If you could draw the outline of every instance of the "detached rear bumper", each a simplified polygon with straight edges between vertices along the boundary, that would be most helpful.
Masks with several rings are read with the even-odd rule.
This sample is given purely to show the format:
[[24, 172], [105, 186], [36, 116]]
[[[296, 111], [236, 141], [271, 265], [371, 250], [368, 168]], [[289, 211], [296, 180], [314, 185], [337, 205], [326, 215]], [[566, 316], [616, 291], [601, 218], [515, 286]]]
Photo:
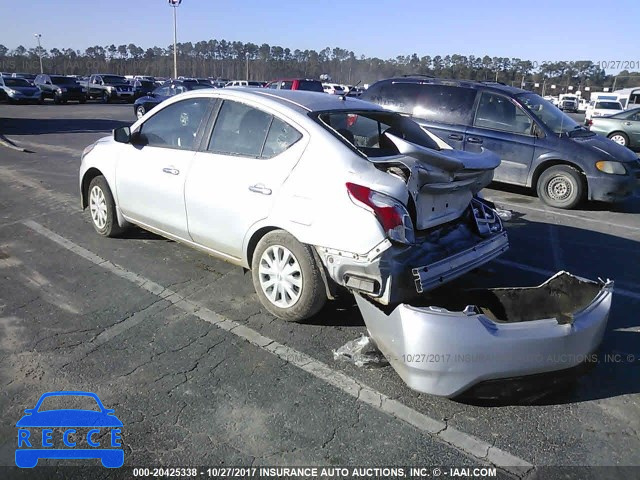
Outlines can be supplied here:
[[613, 282], [596, 283], [561, 271], [538, 287], [490, 289], [457, 293], [455, 298], [431, 300], [460, 310], [451, 310], [437, 306], [424, 307], [401, 304], [388, 313], [368, 299], [356, 294], [356, 299], [371, 337], [396, 371], [409, 387], [421, 392], [448, 397], [457, 396], [477, 383], [488, 380], [523, 376], [572, 368], [588, 360], [601, 343], [611, 306]]

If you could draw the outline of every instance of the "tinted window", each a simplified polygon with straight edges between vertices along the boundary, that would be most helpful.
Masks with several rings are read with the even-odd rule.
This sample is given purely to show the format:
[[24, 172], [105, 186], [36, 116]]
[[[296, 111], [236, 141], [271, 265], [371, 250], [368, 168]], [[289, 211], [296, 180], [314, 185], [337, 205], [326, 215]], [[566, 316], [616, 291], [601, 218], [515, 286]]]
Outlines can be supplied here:
[[74, 85], [77, 83], [75, 78], [70, 77], [58, 76], [53, 76], [55, 77], [51, 77], [52, 83], [59, 85], [62, 84], [69, 84]]
[[530, 134], [532, 123], [530, 118], [517, 106], [512, 102], [509, 98], [483, 91], [475, 118], [474, 126], [522, 134]]
[[298, 89], [300, 90], [320, 92], [324, 92], [322, 85], [319, 81], [301, 80], [298, 83]]
[[281, 89], [285, 89], [289, 90], [292, 89], [293, 83], [292, 81], [285, 81], [281, 82]]
[[622, 105], [618, 102], [608, 102], [604, 101], [606, 102], [597, 102], [595, 106], [596, 109], [609, 109], [620, 110]]
[[238, 102], [224, 101], [217, 118], [208, 148], [209, 151], [218, 153], [257, 157], [261, 156], [272, 118], [271, 115]]
[[14, 77], [16, 78], [10, 78], [4, 77], [4, 82], [5, 86], [10, 87], [27, 87], [31, 86], [27, 80], [22, 78]]
[[262, 155], [263, 158], [269, 158], [278, 155], [286, 150], [300, 139], [302, 136], [298, 131], [286, 123], [277, 118], [274, 117], [269, 130]]
[[181, 101], [168, 106], [160, 111], [144, 122], [140, 131], [149, 146], [168, 147], [186, 150], [195, 149], [195, 139], [197, 132], [210, 104], [210, 99], [196, 98]]

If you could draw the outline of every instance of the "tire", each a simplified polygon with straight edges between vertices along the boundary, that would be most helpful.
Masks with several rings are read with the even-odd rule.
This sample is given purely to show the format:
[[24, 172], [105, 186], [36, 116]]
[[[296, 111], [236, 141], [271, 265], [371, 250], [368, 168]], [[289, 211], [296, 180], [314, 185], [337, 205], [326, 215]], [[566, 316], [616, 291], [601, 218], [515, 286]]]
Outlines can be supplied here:
[[79, 103], [82, 104], [86, 104], [87, 100], [86, 97], [82, 97], [84, 98], [79, 99]]
[[121, 234], [123, 230], [118, 224], [115, 203], [111, 192], [107, 182], [104, 176], [97, 176], [91, 181], [88, 191], [88, 201], [89, 211], [93, 227], [99, 235], [107, 237], [115, 237]]
[[101, 97], [101, 99], [102, 103], [107, 104], [111, 102], [111, 96], [107, 91], [103, 91]]
[[54, 98], [54, 102], [57, 106], [58, 105], [62, 103], [62, 98], [57, 95], [55, 95]]
[[[301, 243], [288, 233], [282, 230], [275, 230], [264, 236], [257, 244], [252, 261], [252, 278], [255, 290], [262, 304], [270, 313], [279, 318], [286, 321], [296, 322], [304, 320], [318, 313], [327, 301], [326, 293], [320, 270], [314, 258], [311, 247]], [[280, 276], [287, 267], [291, 273]], [[276, 271], [279, 273], [269, 275], [268, 271]], [[280, 261], [280, 265], [274, 265], [275, 261]], [[277, 274], [280, 279], [273, 279]]]
[[557, 165], [549, 168], [542, 173], [539, 178], [537, 184], [537, 193], [539, 198], [548, 205], [556, 208], [571, 209], [578, 205], [583, 199], [585, 191], [584, 181], [580, 172], [576, 169], [567, 165]]
[[629, 144], [629, 139], [627, 135], [625, 133], [621, 132], [614, 132], [610, 134], [607, 137], [616, 143], [623, 146], [628, 146]]
[[144, 105], [140, 105], [136, 107], [135, 111], [136, 117], [139, 119], [143, 117], [146, 112]]

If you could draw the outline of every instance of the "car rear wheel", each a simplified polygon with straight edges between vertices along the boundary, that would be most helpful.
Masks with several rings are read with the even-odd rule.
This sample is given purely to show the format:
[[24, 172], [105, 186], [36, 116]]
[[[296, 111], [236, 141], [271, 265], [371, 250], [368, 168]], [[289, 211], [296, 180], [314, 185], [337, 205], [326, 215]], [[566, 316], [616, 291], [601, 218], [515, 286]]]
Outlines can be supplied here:
[[609, 135], [608, 138], [622, 146], [628, 146], [629, 140], [627, 135], [622, 132], [614, 132]]
[[104, 176], [97, 176], [91, 182], [89, 186], [88, 193], [89, 197], [88, 202], [90, 214], [93, 226], [97, 233], [106, 237], [115, 237], [122, 233], [123, 229], [118, 225], [115, 203], [111, 192], [107, 182]]
[[139, 105], [136, 109], [136, 117], [139, 119], [143, 117], [145, 115], [146, 111], [145, 107], [143, 105]]
[[567, 165], [556, 165], [545, 170], [540, 176], [537, 183], [537, 194], [546, 204], [556, 208], [571, 209], [578, 205], [583, 198], [585, 190], [583, 180], [579, 171], [572, 167]]
[[268, 311], [280, 319], [287, 321], [302, 321], [318, 313], [326, 302], [327, 298], [320, 270], [321, 266], [317, 265], [311, 247], [299, 242], [290, 234], [280, 229], [266, 234], [258, 243], [252, 259], [252, 278], [256, 292], [261, 302]]

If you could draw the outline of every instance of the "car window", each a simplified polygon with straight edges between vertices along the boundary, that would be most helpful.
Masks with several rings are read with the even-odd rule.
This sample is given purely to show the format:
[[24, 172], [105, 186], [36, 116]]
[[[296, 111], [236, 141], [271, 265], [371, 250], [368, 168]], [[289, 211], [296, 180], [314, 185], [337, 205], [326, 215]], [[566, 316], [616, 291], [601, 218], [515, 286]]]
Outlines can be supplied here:
[[89, 396], [71, 395], [55, 395], [45, 397], [39, 407], [37, 412], [42, 412], [56, 410], [86, 410], [100, 412], [101, 410], [95, 399]]
[[238, 102], [225, 100], [220, 109], [208, 147], [209, 151], [218, 153], [254, 157], [261, 157], [268, 131], [273, 117], [262, 111]]
[[268, 85], [269, 90], [270, 89], [278, 89], [279, 85], [279, 82], [273, 82]]
[[290, 125], [279, 119], [274, 117], [271, 123], [262, 154], [262, 158], [270, 158], [278, 155], [286, 150], [302, 138], [302, 134]]
[[28, 81], [22, 78], [16, 77], [14, 78], [4, 78], [4, 80], [5, 86], [10, 87], [27, 87], [31, 86]]
[[195, 139], [201, 123], [208, 110], [211, 100], [206, 98], [190, 98], [172, 104], [162, 109], [143, 123], [140, 129], [141, 136], [149, 146], [166, 147], [187, 150], [195, 149]]
[[522, 134], [531, 134], [532, 121], [523, 110], [512, 102], [507, 97], [483, 91], [475, 118], [474, 125], [480, 127]]
[[368, 157], [377, 157], [397, 155], [399, 151], [387, 133], [405, 140], [431, 149], [438, 150], [437, 144], [421, 129], [419, 125], [409, 118], [395, 113], [370, 111], [342, 111], [322, 112], [317, 116], [322, 125], [334, 131], [344, 140]]
[[298, 83], [298, 89], [300, 90], [320, 92], [324, 92], [322, 85], [319, 81], [307, 80], [300, 80]]
[[289, 90], [292, 89], [293, 85], [293, 81], [285, 81], [281, 82], [281, 89], [285, 89]]
[[618, 102], [604, 101], [606, 102], [597, 102], [595, 106], [596, 109], [608, 109], [621, 110], [621, 104]]
[[158, 87], [160, 88], [156, 88], [153, 93], [156, 95], [163, 96], [169, 96], [169, 87]]

